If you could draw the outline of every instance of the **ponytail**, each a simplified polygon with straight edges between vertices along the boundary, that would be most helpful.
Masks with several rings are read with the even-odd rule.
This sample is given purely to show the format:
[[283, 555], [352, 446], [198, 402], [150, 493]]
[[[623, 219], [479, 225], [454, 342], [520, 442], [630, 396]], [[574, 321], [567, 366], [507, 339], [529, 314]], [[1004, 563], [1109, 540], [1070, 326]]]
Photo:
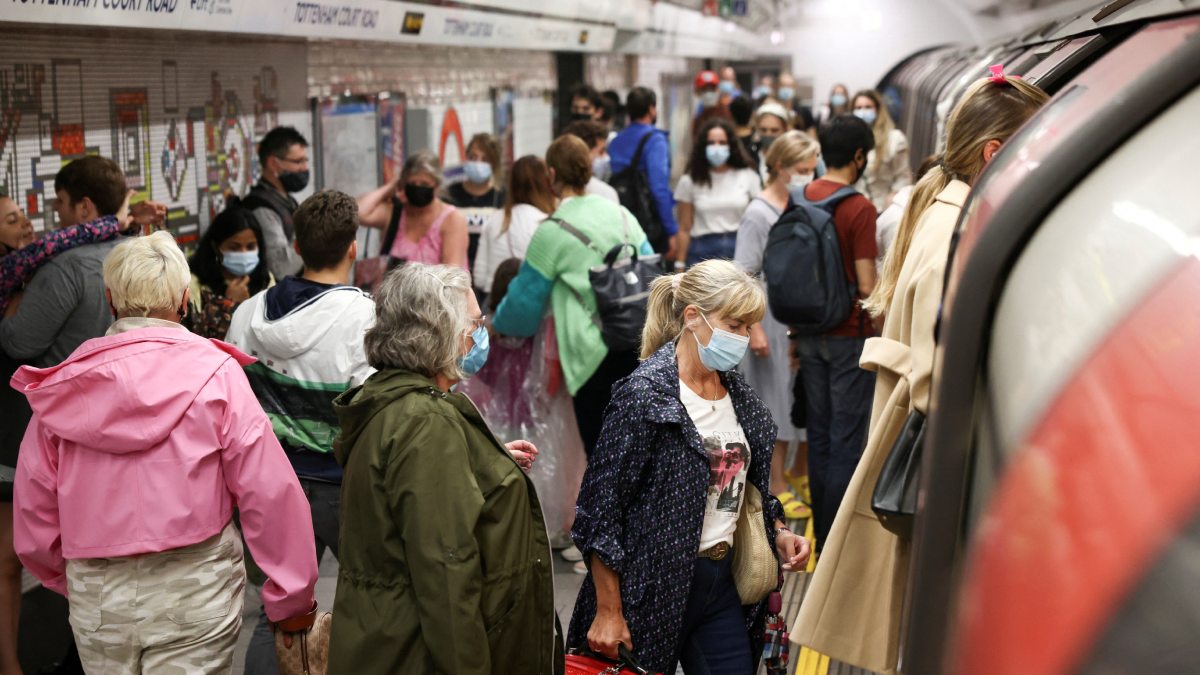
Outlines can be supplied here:
[[673, 340], [683, 331], [683, 322], [682, 318], [683, 308], [675, 309], [676, 290], [683, 276], [683, 272], [677, 274], [660, 276], [652, 281], [648, 301], [646, 322], [643, 330], [640, 358], [645, 360], [668, 342]]
[[660, 276], [651, 283], [646, 322], [643, 329], [640, 359], [647, 359], [669, 342], [675, 340], [684, 330], [684, 310], [689, 306], [695, 306], [706, 314], [714, 314], [749, 325], [760, 322], [766, 313], [766, 297], [760, 283], [730, 261], [722, 260], [708, 260], [693, 266], [684, 273]]
[[901, 271], [920, 218], [940, 193], [953, 179], [940, 163], [925, 174], [915, 186], [906, 206], [893, 243], [886, 254], [881, 274], [871, 294], [862, 304], [864, 309], [874, 317], [882, 316], [890, 306]]
[[906, 207], [894, 241], [886, 256], [882, 273], [872, 293], [862, 304], [872, 316], [878, 317], [887, 312], [892, 302], [903, 266], [922, 217], [941, 191], [955, 179], [971, 185], [985, 168], [983, 154], [985, 146], [992, 141], [1006, 141], [1048, 100], [1048, 96], [1039, 88], [1020, 79], [1003, 75], [1002, 70], [993, 66], [994, 77], [977, 80], [968, 88], [948, 118], [946, 129], [945, 152], [939, 165], [932, 169], [918, 182]]

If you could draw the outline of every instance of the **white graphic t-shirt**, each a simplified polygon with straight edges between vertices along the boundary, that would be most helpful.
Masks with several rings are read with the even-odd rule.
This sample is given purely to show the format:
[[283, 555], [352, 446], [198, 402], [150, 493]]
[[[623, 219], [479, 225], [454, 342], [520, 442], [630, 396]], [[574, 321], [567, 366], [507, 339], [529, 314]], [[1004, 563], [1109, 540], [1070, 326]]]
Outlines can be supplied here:
[[750, 450], [743, 431], [737, 419], [729, 394], [717, 401], [709, 401], [696, 394], [681, 379], [680, 384], [680, 398], [700, 434], [703, 446], [708, 456], [710, 471], [703, 527], [699, 551], [703, 551], [723, 541], [732, 545], [738, 517], [744, 499], [750, 455]]

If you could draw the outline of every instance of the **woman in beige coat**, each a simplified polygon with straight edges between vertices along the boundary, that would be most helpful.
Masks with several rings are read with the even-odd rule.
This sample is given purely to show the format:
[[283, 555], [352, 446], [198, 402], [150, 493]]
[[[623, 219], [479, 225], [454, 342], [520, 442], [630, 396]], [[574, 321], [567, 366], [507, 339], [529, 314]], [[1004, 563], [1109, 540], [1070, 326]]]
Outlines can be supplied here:
[[976, 82], [969, 88], [949, 118], [944, 161], [922, 178], [910, 199], [894, 243], [887, 256], [882, 277], [864, 306], [875, 316], [886, 315], [882, 337], [867, 340], [860, 366], [878, 374], [867, 446], [846, 493], [791, 634], [792, 641], [844, 662], [878, 672], [892, 672], [896, 667], [910, 540], [885, 530], [871, 508], [871, 497], [881, 468], [909, 414], [928, 411], [935, 344], [934, 331], [940, 304], [950, 242], [959, 214], [975, 180], [1000, 147], [1048, 99], [1041, 90], [1016, 78], [993, 77]]
[[853, 100], [853, 114], [868, 123], [872, 128], [875, 140], [875, 148], [869, 153], [866, 171], [858, 186], [874, 204], [878, 212], [882, 213], [891, 202], [896, 193], [913, 184], [913, 177], [908, 140], [904, 132], [896, 127], [882, 96], [874, 90], [863, 90], [856, 94]]

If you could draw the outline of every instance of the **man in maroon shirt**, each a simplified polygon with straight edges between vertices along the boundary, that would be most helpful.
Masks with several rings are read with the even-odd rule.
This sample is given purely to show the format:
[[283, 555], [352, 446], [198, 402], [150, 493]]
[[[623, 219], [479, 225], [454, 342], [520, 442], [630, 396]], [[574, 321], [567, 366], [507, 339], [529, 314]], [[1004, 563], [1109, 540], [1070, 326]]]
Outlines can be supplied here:
[[[849, 317], [841, 324], [823, 335], [799, 337], [797, 347], [807, 405], [808, 462], [814, 526], [818, 549], [823, 545], [863, 449], [870, 418], [875, 374], [858, 367], [865, 340], [876, 333], [870, 317], [857, 302]], [[841, 115], [828, 121], [819, 131], [822, 155], [828, 168], [824, 176], [805, 187], [805, 198], [813, 202], [827, 198], [842, 187], [855, 184], [864, 172], [875, 140], [870, 125], [851, 115]], [[856, 283], [860, 299], [866, 299], [876, 284], [876, 210], [868, 199], [858, 193], [839, 202], [833, 212], [846, 279]]]

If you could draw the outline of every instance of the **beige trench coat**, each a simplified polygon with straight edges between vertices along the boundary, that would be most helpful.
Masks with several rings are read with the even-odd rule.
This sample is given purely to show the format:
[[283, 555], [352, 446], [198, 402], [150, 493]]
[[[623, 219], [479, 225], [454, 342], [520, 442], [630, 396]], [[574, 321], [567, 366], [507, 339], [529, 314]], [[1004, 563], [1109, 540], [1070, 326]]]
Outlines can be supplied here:
[[871, 507], [872, 494], [879, 472], [909, 413], [914, 409], [927, 413], [934, 353], [934, 331], [942, 295], [944, 275], [952, 234], [970, 186], [955, 180], [943, 190], [921, 218], [903, 266], [881, 337], [867, 340], [860, 362], [863, 368], [878, 373], [867, 446], [848, 487], [799, 613], [792, 623], [791, 640], [837, 660], [878, 672], [893, 672], [897, 663], [901, 613], [908, 571], [909, 541], [882, 528]]

